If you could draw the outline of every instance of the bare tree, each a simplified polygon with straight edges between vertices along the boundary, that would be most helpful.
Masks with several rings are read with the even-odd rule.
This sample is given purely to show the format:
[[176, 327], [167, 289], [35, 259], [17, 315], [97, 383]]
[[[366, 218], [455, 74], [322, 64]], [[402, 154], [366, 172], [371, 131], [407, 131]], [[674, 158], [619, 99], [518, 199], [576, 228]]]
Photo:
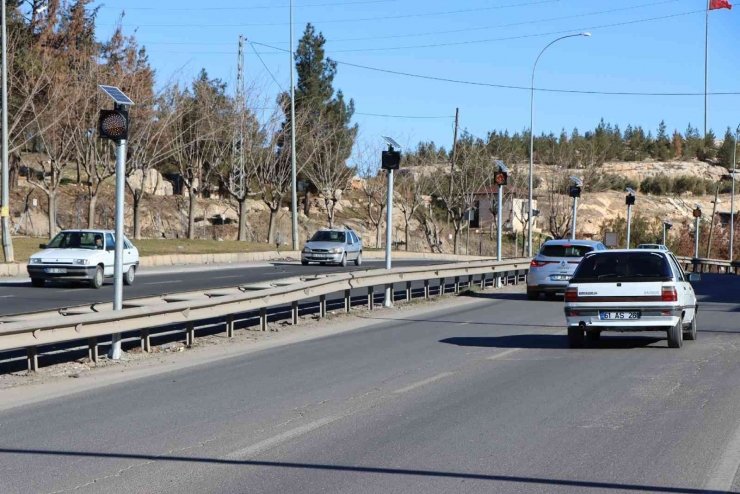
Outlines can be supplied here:
[[378, 156], [381, 152], [365, 142], [357, 151], [356, 164], [359, 174], [362, 180], [361, 187], [366, 199], [366, 209], [368, 220], [375, 229], [376, 233], [376, 239], [375, 248], [380, 248], [381, 242], [381, 229], [384, 219], [384, 214], [387, 204], [387, 181], [386, 174], [380, 171]]
[[570, 199], [567, 193], [567, 176], [554, 174], [547, 179], [547, 204], [544, 212], [548, 222], [548, 229], [551, 235], [557, 239], [565, 238], [569, 234], [571, 229], [572, 213], [570, 206]]
[[405, 245], [408, 252], [410, 243], [410, 222], [416, 215], [417, 210], [425, 204], [425, 199], [431, 188], [431, 184], [427, 175], [422, 173], [415, 177], [413, 173], [399, 174], [399, 179], [395, 185], [394, 198], [401, 212], [404, 219]]

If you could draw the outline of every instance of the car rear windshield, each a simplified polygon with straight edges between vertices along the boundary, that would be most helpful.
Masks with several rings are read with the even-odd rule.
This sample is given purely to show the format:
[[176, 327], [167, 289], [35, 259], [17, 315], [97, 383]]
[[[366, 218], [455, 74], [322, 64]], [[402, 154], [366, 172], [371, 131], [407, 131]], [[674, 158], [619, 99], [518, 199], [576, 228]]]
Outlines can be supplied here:
[[584, 258], [579, 265], [570, 283], [579, 283], [621, 281], [669, 281], [672, 277], [668, 261], [663, 254], [649, 252], [616, 252], [612, 253], [601, 253]]
[[594, 250], [592, 246], [564, 244], [553, 244], [549, 245], [545, 244], [541, 249], [540, 254], [547, 257], [582, 258], [585, 254]]
[[338, 242], [343, 243], [347, 240], [344, 232], [330, 231], [319, 231], [312, 237], [310, 241], [315, 242]]

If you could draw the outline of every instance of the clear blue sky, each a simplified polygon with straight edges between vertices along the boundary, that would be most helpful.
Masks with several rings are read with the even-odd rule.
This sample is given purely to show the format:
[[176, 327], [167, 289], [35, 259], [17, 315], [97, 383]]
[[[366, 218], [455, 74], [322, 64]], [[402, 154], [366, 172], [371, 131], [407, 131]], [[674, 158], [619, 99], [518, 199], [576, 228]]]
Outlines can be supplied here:
[[[327, 54], [336, 60], [410, 73], [504, 85], [529, 86], [533, 61], [549, 41], [569, 32], [592, 31], [592, 37], [563, 40], [552, 46], [539, 62], [535, 86], [544, 88], [640, 92], [703, 92], [704, 12], [612, 27], [602, 26], [699, 11], [706, 7], [706, 0], [592, 0], [460, 0], [453, 2], [438, 0], [295, 0], [295, 36], [297, 41], [309, 20], [327, 37]], [[121, 11], [125, 10], [124, 28], [146, 45], [161, 83], [173, 76], [188, 79], [202, 68], [232, 84], [235, 79], [238, 35], [286, 49], [289, 45], [288, 0], [119, 0], [105, 4], [99, 17], [101, 35], [109, 33]], [[370, 138], [386, 133], [406, 143], [430, 140], [450, 148], [455, 108], [460, 107], [461, 128], [481, 137], [490, 129], [521, 130], [529, 126], [529, 91], [471, 86], [391, 75], [340, 65], [334, 86], [355, 100], [357, 113], [443, 117], [439, 119], [401, 119], [356, 115], [363, 137]], [[683, 132], [689, 122], [703, 129], [703, 96], [683, 97], [626, 96], [537, 93], [535, 109], [535, 132], [593, 128], [602, 117], [614, 125], [639, 124], [654, 131], [661, 119]], [[710, 91], [740, 91], [740, 67], [737, 54], [740, 43], [740, 2], [736, 1], [735, 9], [710, 12]], [[710, 97], [710, 125], [721, 138], [728, 124], [734, 129], [740, 122], [740, 95]], [[246, 78], [256, 80], [270, 98], [280, 90], [247, 44]], [[284, 88], [289, 84], [288, 54], [258, 46], [270, 71]], [[426, 47], [450, 43], [457, 45]]]

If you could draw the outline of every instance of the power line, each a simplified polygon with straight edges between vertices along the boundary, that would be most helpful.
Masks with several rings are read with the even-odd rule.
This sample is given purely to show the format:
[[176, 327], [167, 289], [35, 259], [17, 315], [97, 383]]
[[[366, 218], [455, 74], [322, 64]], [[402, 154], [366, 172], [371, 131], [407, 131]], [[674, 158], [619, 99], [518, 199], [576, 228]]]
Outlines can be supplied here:
[[[472, 81], [468, 81], [417, 74], [367, 66], [333, 59], [338, 64], [371, 71], [414, 78], [466, 85], [506, 89], [531, 91], [532, 87], [526, 86], [506, 85]], [[704, 92], [692, 93], [648, 92], [620, 92], [577, 90], [543, 88], [534, 88], [535, 91], [543, 92], [577, 94], [603, 95], [620, 96], [660, 96], [671, 97], [704, 96]], [[740, 95], [740, 91], [732, 92], [713, 92], [708, 94], [712, 96], [717, 96]], [[287, 52], [287, 50], [257, 42], [251, 42], [254, 44], [270, 48]]]
[[[111, 10], [140, 11], [237, 11], [260, 10], [289, 8], [290, 4], [282, 4], [280, 5], [272, 5], [245, 7], [193, 7], [189, 8], [185, 7], [164, 8], [160, 7], [113, 7], [101, 6], [100, 9]], [[347, 6], [367, 4], [388, 3], [393, 3], [400, 0], [361, 0], [363, 1], [345, 2], [323, 3], [299, 5], [294, 5], [294, 8], [311, 8], [316, 7]]]
[[404, 119], [451, 119], [456, 118], [453, 116], [420, 116], [398, 115], [377, 114], [371, 113], [367, 113], [355, 112], [354, 115], [368, 116], [375, 117], [391, 118]]
[[[550, 3], [560, 2], [562, 0], [536, 0], [538, 1], [521, 3], [456, 10], [450, 11], [419, 13], [410, 14], [361, 18], [339, 19], [329, 20], [309, 21], [313, 24], [344, 23], [373, 21], [382, 20], [393, 20], [446, 15], [496, 10], [528, 6], [532, 6]], [[236, 24], [205, 24], [201, 23], [197, 24], [135, 24], [139, 27], [186, 27], [190, 28], [205, 27], [235, 27], [284, 26], [290, 24], [282, 22], [280, 23]], [[104, 24], [110, 26], [114, 24]]]
[[265, 69], [271, 77], [275, 84], [279, 87], [281, 91], [285, 92], [285, 90], [282, 85], [281, 85], [273, 74], [272, 72], [265, 63], [260, 54], [255, 47], [253, 43], [249, 42], [250, 45], [262, 64]]

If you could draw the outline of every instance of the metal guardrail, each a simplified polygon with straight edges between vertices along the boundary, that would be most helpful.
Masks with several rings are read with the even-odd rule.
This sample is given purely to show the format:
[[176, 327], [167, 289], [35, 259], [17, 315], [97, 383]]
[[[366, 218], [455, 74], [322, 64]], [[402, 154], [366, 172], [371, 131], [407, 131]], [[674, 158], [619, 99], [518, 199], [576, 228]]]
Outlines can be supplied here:
[[343, 293], [345, 311], [349, 313], [352, 307], [351, 290], [366, 288], [368, 295], [367, 304], [371, 310], [374, 305], [375, 287], [405, 283], [406, 300], [412, 300], [412, 282], [424, 282], [423, 297], [430, 298], [430, 280], [440, 280], [441, 295], [445, 294], [445, 280], [454, 279], [454, 292], [458, 294], [462, 277], [468, 276], [468, 283], [472, 285], [474, 276], [480, 276], [478, 285], [485, 289], [500, 278], [506, 285], [511, 278], [516, 283], [529, 272], [529, 259], [523, 258], [506, 261], [476, 261], [441, 265], [372, 270], [328, 275], [324, 278], [254, 291], [241, 291], [237, 286], [235, 291], [212, 290], [206, 298], [189, 299], [173, 293], [160, 303], [136, 304], [127, 302], [124, 310], [86, 313], [70, 312], [66, 315], [37, 316], [26, 319], [12, 319], [7, 322], [0, 321], [0, 351], [26, 349], [29, 372], [38, 370], [38, 347], [79, 340], [88, 340], [90, 361], [98, 361], [98, 338], [118, 333], [140, 331], [142, 351], [151, 351], [150, 329], [164, 326], [185, 325], [186, 345], [193, 345], [197, 323], [218, 318], [225, 319], [225, 333], [232, 338], [238, 315], [259, 310], [259, 326], [264, 332], [267, 328], [267, 308], [291, 305], [290, 318], [293, 325], [298, 324], [298, 302], [319, 297], [319, 317], [326, 317], [328, 294]]
[[677, 256], [677, 260], [682, 263], [683, 266], [686, 271], [690, 270], [696, 273], [711, 273], [714, 268], [716, 273], [731, 274], [737, 275], [740, 274], [740, 261], [732, 261], [715, 259], [711, 259], [684, 257]]

